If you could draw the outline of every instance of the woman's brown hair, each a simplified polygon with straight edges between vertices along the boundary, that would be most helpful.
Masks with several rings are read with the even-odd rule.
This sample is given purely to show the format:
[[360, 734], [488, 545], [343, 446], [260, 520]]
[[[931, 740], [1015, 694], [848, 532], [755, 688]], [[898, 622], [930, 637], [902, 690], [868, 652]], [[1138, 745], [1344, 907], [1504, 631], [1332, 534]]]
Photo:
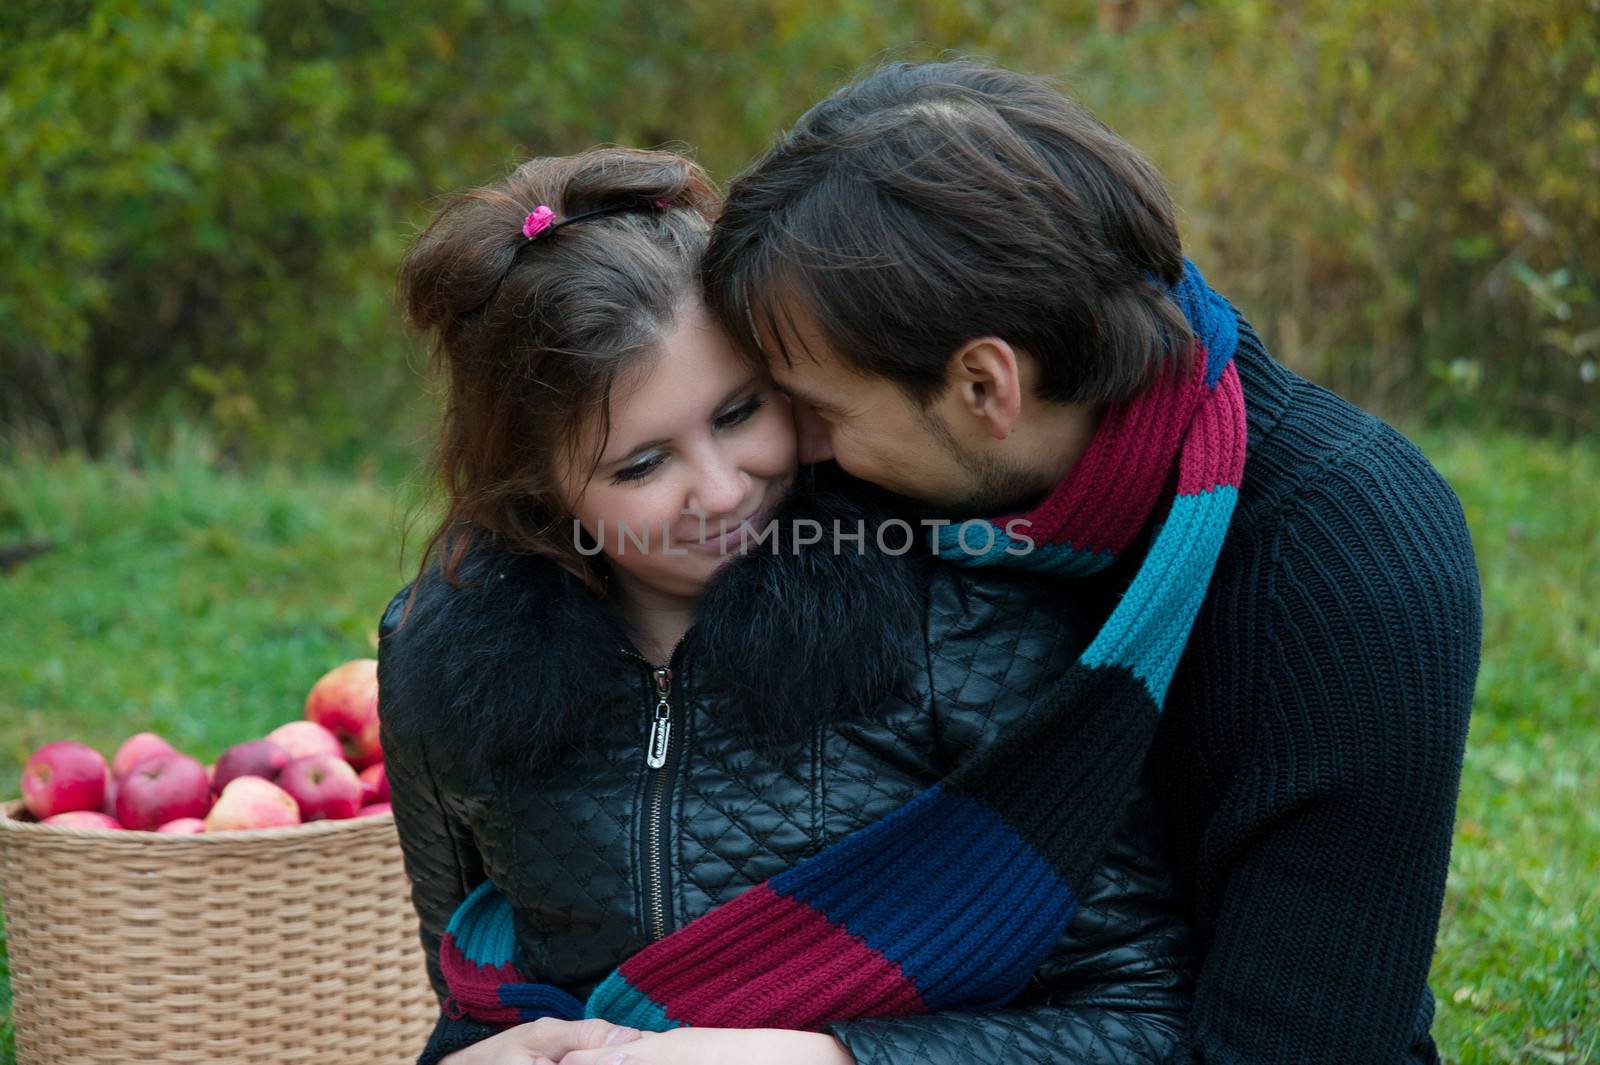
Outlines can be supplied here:
[[[634, 360], [655, 350], [687, 297], [698, 297], [698, 268], [720, 200], [713, 182], [694, 162], [671, 152], [600, 147], [577, 155], [530, 159], [500, 181], [451, 196], [412, 244], [399, 271], [399, 293], [408, 322], [430, 340], [430, 366], [445, 382], [443, 418], [426, 467], [429, 486], [442, 492], [445, 513], [426, 545], [405, 611], [407, 616], [431, 559], [437, 557], [442, 578], [458, 588], [460, 565], [483, 536], [515, 553], [551, 556], [601, 593], [599, 561], [579, 553], [560, 491], [560, 470], [591, 468], [606, 443], [608, 402], [618, 377]], [[602, 208], [618, 209], [527, 239], [522, 232], [525, 217], [541, 204], [553, 209], [556, 222]], [[595, 451], [580, 453], [594, 437], [590, 426], [599, 426]]]

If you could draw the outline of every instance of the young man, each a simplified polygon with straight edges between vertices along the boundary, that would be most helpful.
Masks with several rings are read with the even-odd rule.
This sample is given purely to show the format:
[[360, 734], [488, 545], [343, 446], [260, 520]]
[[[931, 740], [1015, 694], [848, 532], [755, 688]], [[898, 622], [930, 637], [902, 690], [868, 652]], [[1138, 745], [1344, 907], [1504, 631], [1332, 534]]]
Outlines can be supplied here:
[[[1150, 165], [1085, 111], [1039, 80], [971, 62], [887, 66], [813, 107], [767, 156], [734, 182], [704, 270], [708, 300], [725, 325], [763, 356], [797, 408], [804, 462], [830, 460], [947, 518], [985, 517], [998, 530], [1023, 517], [1028, 533], [986, 559], [1063, 575], [1062, 591], [1091, 603], [1127, 653], [1089, 663], [1133, 693], [1082, 707], [1085, 724], [1066, 752], [1099, 782], [1061, 868], [1092, 863], [1124, 791], [1141, 771], [1161, 798], [1165, 831], [1206, 953], [1180, 1063], [1436, 1062], [1427, 976], [1442, 899], [1482, 623], [1472, 547], [1457, 498], [1420, 453], [1391, 427], [1275, 363], [1244, 320], [1184, 261], [1168, 197]], [[905, 1022], [905, 1048], [928, 1045], [936, 1016]], [[896, 1062], [895, 1022], [873, 1021], [873, 1037]], [[973, 563], [971, 550], [952, 552], [949, 526], [935, 534], [954, 561]]]

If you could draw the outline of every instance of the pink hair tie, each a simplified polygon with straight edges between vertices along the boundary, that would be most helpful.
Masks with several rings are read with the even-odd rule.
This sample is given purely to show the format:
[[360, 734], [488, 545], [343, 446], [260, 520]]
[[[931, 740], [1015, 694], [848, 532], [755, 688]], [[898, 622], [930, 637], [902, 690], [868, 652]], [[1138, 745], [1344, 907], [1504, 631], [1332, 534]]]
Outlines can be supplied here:
[[[527, 215], [522, 226], [522, 233], [530, 241], [548, 232], [552, 232], [570, 224], [592, 218], [637, 209], [641, 205], [622, 203], [596, 209], [555, 222], [555, 211], [547, 205], [540, 205]], [[659, 210], [669, 209], [671, 205], [667, 198], [659, 198], [651, 202], [652, 206]]]
[[548, 205], [540, 205], [526, 216], [522, 228], [523, 235], [530, 240], [536, 237], [551, 226], [555, 216], [554, 212]]

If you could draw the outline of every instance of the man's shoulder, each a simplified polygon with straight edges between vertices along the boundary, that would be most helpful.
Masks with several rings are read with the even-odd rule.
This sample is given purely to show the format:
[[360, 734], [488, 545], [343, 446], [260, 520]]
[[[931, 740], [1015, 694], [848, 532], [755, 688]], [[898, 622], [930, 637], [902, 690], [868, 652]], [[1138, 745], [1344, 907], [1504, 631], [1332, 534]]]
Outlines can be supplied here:
[[1249, 417], [1253, 391], [1264, 416], [1252, 432], [1239, 501], [1197, 625], [1220, 653], [1242, 662], [1259, 660], [1262, 639], [1272, 642], [1314, 629], [1328, 646], [1364, 646], [1371, 632], [1386, 632], [1396, 646], [1417, 644], [1425, 627], [1441, 646], [1456, 642], [1475, 645], [1481, 620], [1481, 592], [1471, 537], [1458, 495], [1412, 441], [1379, 417], [1280, 366], [1260, 351], [1247, 353], [1241, 371]]
[[1236, 534], [1266, 537], [1297, 523], [1327, 521], [1350, 523], [1350, 535], [1382, 534], [1386, 529], [1426, 521], [1438, 527], [1465, 528], [1459, 501], [1448, 483], [1416, 445], [1385, 420], [1284, 367], [1258, 348], [1240, 360], [1250, 434], [1240, 498], [1234, 521]]
[[[1379, 722], [1448, 720], [1458, 730], [1468, 715], [1481, 637], [1481, 590], [1469, 531], [1456, 493], [1415, 445], [1381, 418], [1275, 364], [1250, 368], [1264, 383], [1266, 417], [1253, 430], [1239, 502], [1174, 684], [1176, 717], [1187, 726], [1187, 741], [1212, 751], [1216, 767], [1230, 765], [1253, 742], [1316, 750], [1355, 766], [1354, 747], [1370, 753], [1374, 745], [1356, 737], [1375, 734]], [[1352, 730], [1351, 721], [1369, 714], [1374, 731]], [[1250, 381], [1242, 367], [1249, 415]], [[1431, 755], [1452, 757], [1448, 743]]]

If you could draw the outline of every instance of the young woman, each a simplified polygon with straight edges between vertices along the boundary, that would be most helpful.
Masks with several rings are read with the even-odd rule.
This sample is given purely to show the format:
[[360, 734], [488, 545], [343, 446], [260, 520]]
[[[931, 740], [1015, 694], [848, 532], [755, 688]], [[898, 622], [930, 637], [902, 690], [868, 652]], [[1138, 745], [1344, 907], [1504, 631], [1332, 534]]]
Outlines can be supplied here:
[[[697, 167], [674, 154], [607, 149], [526, 163], [502, 181], [449, 200], [409, 251], [400, 282], [410, 320], [427, 334], [447, 391], [433, 468], [443, 486], [443, 514], [416, 579], [394, 597], [380, 625], [381, 719], [395, 814], [441, 1017], [419, 1063], [456, 1065], [745, 1063], [1158, 1062], [1176, 1039], [1189, 994], [1190, 942], [1137, 800], [1101, 869], [1075, 899], [1075, 916], [1018, 993], [991, 1009], [855, 1011], [809, 1026], [698, 1026], [651, 1032], [559, 1011], [510, 1027], [471, 1016], [448, 984], [439, 953], [452, 917], [486, 880], [510, 904], [521, 963], [565, 1001], [590, 997], [626, 959], [900, 808], [982, 752], [1084, 648], [1087, 631], [1038, 576], [937, 564], [873, 536], [885, 502], [797, 465], [789, 405], [711, 322], [700, 301], [696, 272], [719, 200]], [[804, 544], [797, 522], [847, 533]], [[730, 966], [744, 958], [742, 940], [727, 948]]]

